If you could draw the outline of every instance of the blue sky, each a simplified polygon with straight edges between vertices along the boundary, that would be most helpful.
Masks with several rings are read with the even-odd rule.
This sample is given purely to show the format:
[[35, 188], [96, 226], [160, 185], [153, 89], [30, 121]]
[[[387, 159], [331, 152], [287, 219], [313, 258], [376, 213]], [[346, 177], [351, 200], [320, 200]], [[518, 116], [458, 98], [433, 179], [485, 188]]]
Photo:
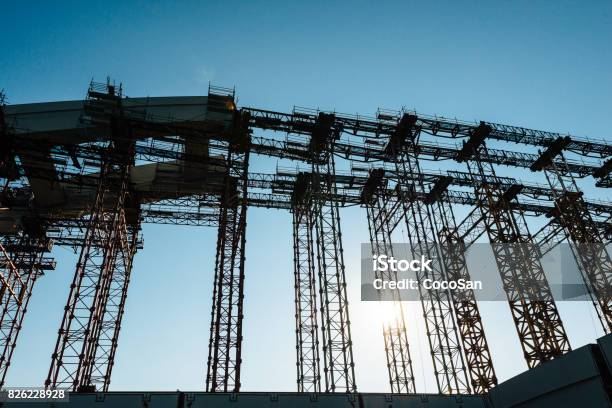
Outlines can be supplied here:
[[[208, 83], [236, 87], [239, 105], [290, 111], [294, 105], [372, 115], [378, 107], [395, 108], [405, 106], [421, 112], [471, 120], [487, 120], [611, 140], [609, 125], [612, 89], [612, 3], [603, 1], [393, 2], [218, 2], [102, 2], [14, 2], [3, 5], [3, 21], [0, 31], [0, 88], [4, 88], [10, 104], [83, 98], [91, 77], [102, 80], [108, 75], [122, 83], [129, 96], [206, 95]], [[171, 390], [176, 389], [201, 390], [204, 382], [216, 230], [204, 228], [145, 225], [143, 232], [145, 248], [137, 254], [111, 389]], [[253, 209], [249, 210], [243, 368], [243, 390], [295, 390], [295, 371], [290, 214], [272, 210]], [[38, 385], [44, 382], [76, 259], [67, 249], [55, 249], [59, 267], [40, 280], [32, 300], [8, 378], [8, 385]], [[379, 321], [371, 305], [359, 302], [359, 244], [368, 238], [363, 208], [342, 210], [358, 387], [361, 391], [388, 391]], [[526, 369], [504, 304], [490, 303], [481, 306], [499, 377], [505, 379]], [[408, 306], [418, 391], [435, 392], [422, 320], [417, 305]], [[587, 305], [574, 303], [559, 305], [574, 348], [600, 336]], [[269, 161], [254, 162], [253, 167], [275, 171]], [[609, 193], [587, 189], [601, 198], [611, 198]]]

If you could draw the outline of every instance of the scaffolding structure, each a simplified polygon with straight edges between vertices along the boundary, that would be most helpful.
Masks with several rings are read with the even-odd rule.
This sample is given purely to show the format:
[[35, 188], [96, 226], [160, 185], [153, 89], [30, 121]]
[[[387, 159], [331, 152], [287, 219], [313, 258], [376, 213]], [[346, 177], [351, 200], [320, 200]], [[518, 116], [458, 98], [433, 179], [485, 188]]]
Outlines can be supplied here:
[[[209, 392], [240, 392], [242, 359], [247, 208], [258, 207], [291, 211], [292, 219], [297, 391], [302, 392], [355, 393], [357, 389], [343, 243], [339, 209], [352, 205], [366, 208], [372, 255], [393, 255], [392, 235], [398, 227], [405, 228], [412, 254], [433, 260], [433, 271], [417, 272], [417, 281], [470, 279], [465, 253], [475, 241], [486, 238], [491, 244], [522, 350], [530, 368], [571, 351], [571, 346], [539, 259], [562, 240], [568, 240], [605, 331], [612, 331], [612, 264], [605, 245], [609, 243], [612, 203], [587, 199], [575, 180], [593, 176], [596, 187], [610, 187], [612, 144], [489, 122], [471, 123], [404, 112], [379, 111], [375, 118], [296, 108], [290, 113], [236, 107], [234, 90], [210, 86], [202, 111], [188, 110], [181, 120], [172, 116], [183, 109], [174, 104], [165, 117], [145, 102], [124, 97], [122, 87], [108, 81], [104, 84], [91, 83], [81, 109], [81, 119], [66, 139], [62, 134], [19, 128], [18, 115], [9, 114], [0, 94], [0, 173], [2, 210], [15, 221], [1, 224], [0, 272], [0, 386], [4, 383], [35, 282], [56, 264], [47, 254], [54, 245], [76, 248], [79, 255], [45, 386], [86, 392], [109, 390], [135, 254], [143, 246], [139, 231], [143, 223], [207, 226], [218, 228], [205, 389]], [[438, 392], [446, 394], [486, 393], [498, 383], [474, 290], [426, 290], [418, 286]], [[417, 393], [408, 336], [408, 325], [399, 291], [391, 291], [392, 316], [382, 326], [390, 388], [393, 393]], [[275, 174], [259, 173], [248, 168], [253, 155], [289, 160], [306, 165], [306, 169], [287, 170], [279, 168]], [[527, 183], [512, 177], [497, 176], [499, 165], [542, 171], [548, 184]], [[466, 164], [466, 170], [426, 171], [421, 167], [424, 160]], [[488, 140], [543, 149], [537, 154], [488, 147]], [[529, 232], [526, 216], [550, 219], [537, 234]], [[135, 175], [149, 164], [159, 170], [147, 185]], [[468, 207], [468, 217], [457, 223], [455, 207]], [[378, 278], [397, 279], [393, 272], [379, 272]], [[53, 195], [43, 206], [41, 194]], [[71, 206], [56, 197], [70, 197]], [[461, 140], [459, 145], [440, 141]], [[336, 169], [349, 165], [351, 172]]]
[[[474, 393], [485, 393], [497, 384], [497, 380], [492, 359], [475, 295], [472, 289], [451, 291], [457, 325], [461, 336], [471, 386]], [[440, 258], [444, 264], [444, 268], [448, 279], [456, 281], [462, 280], [471, 281], [465, 257], [466, 250], [463, 240], [458, 234], [454, 212], [444, 192], [448, 186], [447, 179], [440, 183], [435, 185], [430, 192], [428, 201], [432, 204], [433, 218], [440, 244]]]
[[101, 161], [95, 197], [86, 222], [86, 231], [80, 247], [80, 252], [70, 290], [45, 386], [52, 389], [67, 388], [77, 391], [108, 389], [130, 275], [135, 241], [128, 236], [128, 209], [130, 189], [130, 168], [134, 161], [133, 144], [129, 136], [130, 130], [121, 119], [122, 92], [109, 83], [104, 86], [92, 83], [89, 90], [85, 111], [96, 114], [105, 109], [111, 109], [113, 113], [106, 122], [111, 134], [106, 153]]
[[299, 392], [321, 392], [320, 355], [319, 330], [317, 311], [317, 291], [316, 286], [317, 272], [317, 262], [315, 256], [314, 233], [313, 190], [311, 174], [302, 173], [298, 175], [291, 199], [292, 207], [294, 280], [295, 298], [297, 387]]
[[[224, 170], [223, 187], [221, 194], [216, 258], [214, 274], [213, 291], [206, 390], [210, 392], [238, 392], [241, 386], [240, 379], [242, 344], [243, 301], [244, 297], [246, 223], [247, 203], [246, 199], [250, 140], [250, 133], [248, 127], [248, 113], [234, 112], [234, 126], [227, 142], [227, 153]], [[226, 112], [233, 106], [233, 92], [218, 88], [209, 90], [209, 111]]]
[[333, 126], [335, 115], [320, 112], [311, 130], [308, 148], [311, 166], [314, 203], [313, 208], [315, 223], [319, 292], [320, 293], [321, 331], [325, 392], [356, 392], [356, 388], [349, 313], [344, 260], [338, 203], [335, 199], [337, 192], [335, 181], [330, 175], [335, 173], [333, 146], [339, 135]]
[[[605, 333], [610, 333], [612, 329], [612, 263], [610, 255], [607, 250], [603, 234], [596, 225], [583, 198], [583, 194], [578, 187], [574, 177], [568, 167], [563, 151], [571, 142], [571, 137], [559, 137], [545, 149], [531, 167], [533, 171], [543, 171], [554, 197], [555, 208], [550, 214], [554, 228], [549, 232], [547, 237], [549, 241], [555, 236], [564, 235], [571, 242], [570, 247], [596, 311], [599, 320]], [[609, 160], [597, 172], [598, 176], [603, 178], [608, 177], [611, 169]], [[556, 156], [560, 159], [555, 161]]]
[[[421, 256], [433, 261], [432, 271], [421, 271], [416, 273], [419, 283], [419, 289], [428, 338], [433, 360], [434, 371], [439, 392], [447, 394], [460, 393], [471, 393], [456, 323], [456, 318], [451, 291], [446, 291], [422, 288], [425, 280], [440, 281], [446, 280], [446, 274], [441, 259], [439, 245], [435, 232], [431, 210], [424, 201], [416, 199], [416, 194], [425, 194], [426, 190], [422, 179], [410, 185], [406, 175], [421, 171], [416, 155], [406, 154], [404, 148], [396, 163], [396, 168], [402, 205], [407, 236], [414, 258]], [[410, 131], [403, 142], [414, 143], [419, 133]], [[411, 131], [414, 123], [414, 117], [403, 115], [402, 120], [409, 123]]]
[[55, 262], [44, 255], [51, 250], [50, 240], [44, 237], [36, 236], [31, 232], [24, 231], [21, 235], [14, 237], [5, 237], [0, 244], [0, 263], [2, 270], [2, 286], [0, 290], [0, 304], [2, 308], [0, 319], [0, 386], [4, 386], [6, 377], [17, 342], [18, 337], [21, 330], [36, 280], [42, 276], [46, 270], [54, 270]]
[[494, 167], [477, 159], [481, 151], [486, 154], [485, 140], [492, 131], [490, 126], [483, 123], [474, 130], [469, 140], [464, 143], [462, 151], [458, 159], [462, 162], [467, 162], [468, 170], [475, 180], [474, 189], [477, 199], [477, 205], [473, 213], [464, 220], [472, 230], [483, 231], [475, 235], [479, 236], [486, 231], [493, 250], [498, 268], [508, 300], [526, 362], [530, 368], [556, 357], [560, 356], [571, 350], [567, 336], [540, 261], [541, 256], [539, 248], [531, 243], [531, 237], [522, 211], [511, 209], [510, 204], [523, 187], [516, 184], [505, 190], [498, 185], [488, 184], [487, 176], [496, 176]]
[[[389, 316], [383, 324], [383, 336], [391, 391], [395, 393], [412, 393], [416, 392], [415, 382], [409, 343], [407, 335], [407, 325], [399, 289], [391, 290], [392, 302], [392, 309]], [[373, 169], [362, 193], [362, 201], [366, 206], [372, 256], [376, 258], [381, 255], [393, 257], [393, 247], [391, 233], [398, 222], [394, 217], [394, 199], [387, 194], [386, 184], [383, 179], [384, 171], [380, 169]], [[397, 280], [398, 276], [397, 272], [389, 268], [385, 271], [375, 270], [375, 278], [382, 280]]]
[[[52, 242], [46, 235], [46, 231], [35, 217], [28, 214], [22, 218], [20, 231], [0, 238], [0, 387], [4, 386], [18, 338], [24, 323], [25, 316], [35, 283], [46, 272], [55, 269], [55, 261], [46, 255], [52, 249]], [[18, 162], [13, 153], [15, 135], [13, 126], [5, 119], [5, 94], [0, 91], [0, 182], [2, 190], [0, 194], [0, 207], [8, 207], [16, 204], [22, 200], [27, 200], [31, 199], [30, 195], [22, 193], [24, 182], [17, 168]]]

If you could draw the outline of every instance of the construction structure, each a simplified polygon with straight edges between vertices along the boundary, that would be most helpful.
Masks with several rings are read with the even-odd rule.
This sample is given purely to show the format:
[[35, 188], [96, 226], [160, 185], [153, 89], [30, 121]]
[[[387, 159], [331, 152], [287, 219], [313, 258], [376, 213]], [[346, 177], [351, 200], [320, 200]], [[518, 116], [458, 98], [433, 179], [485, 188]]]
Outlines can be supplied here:
[[[612, 203], [587, 198], [575, 180], [593, 178], [593, 190], [612, 187], [612, 143], [486, 122], [472, 123], [421, 115], [408, 110], [378, 111], [374, 118], [297, 108], [288, 113], [236, 106], [234, 90], [210, 86], [207, 97], [126, 98], [121, 85], [91, 82], [85, 100], [17, 105], [0, 104], [2, 205], [0, 221], [1, 295], [3, 312], [0, 323], [0, 385], [4, 382], [36, 279], [56, 266], [48, 254], [54, 244], [77, 248], [79, 255], [45, 384], [48, 389], [66, 388], [76, 392], [109, 391], [135, 252], [142, 247], [141, 224], [152, 223], [214, 227], [218, 229], [207, 367], [203, 387], [208, 392], [240, 392], [244, 312], [245, 242], [249, 206], [291, 211], [293, 224], [296, 361], [296, 390], [301, 393], [357, 393], [353, 349], [340, 216], [343, 206], [362, 206], [367, 217], [373, 255], [391, 254], [394, 230], [404, 227], [412, 251], [437, 261], [433, 273], [418, 275], [416, 279], [453, 280], [470, 277], [464, 253], [478, 238], [490, 241], [526, 363], [530, 369], [561, 357], [572, 350], [540, 259], [558, 243], [568, 241], [605, 333], [612, 331], [612, 266], [606, 246], [612, 235]], [[449, 395], [487, 394], [498, 382], [474, 291], [419, 290], [438, 393]], [[394, 317], [382, 327], [391, 393], [413, 394], [417, 393], [407, 332], [411, 329], [404, 313], [401, 293], [393, 292]], [[278, 169], [276, 173], [250, 172], [248, 162], [258, 155], [296, 162], [295, 170]], [[505, 165], [543, 174], [548, 184], [529, 183], [498, 174]], [[444, 172], [427, 171], [423, 160], [450, 163], [456, 167]], [[546, 221], [541, 231], [530, 231], [528, 216]], [[520, 151], [488, 147], [505, 143], [520, 145]], [[456, 207], [467, 209], [467, 218], [457, 220]]]

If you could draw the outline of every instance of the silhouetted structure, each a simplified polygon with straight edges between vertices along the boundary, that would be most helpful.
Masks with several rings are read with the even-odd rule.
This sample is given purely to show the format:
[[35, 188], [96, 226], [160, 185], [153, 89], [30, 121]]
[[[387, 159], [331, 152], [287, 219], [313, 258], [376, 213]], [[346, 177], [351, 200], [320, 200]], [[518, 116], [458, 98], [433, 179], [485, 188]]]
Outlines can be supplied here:
[[[443, 280], [470, 279], [463, 251], [485, 234], [492, 246], [527, 364], [530, 368], [568, 353], [571, 349], [539, 258], [563, 239], [569, 240], [605, 331], [612, 331], [611, 262], [605, 246], [610, 240], [612, 203], [586, 200], [574, 179], [595, 176], [598, 187], [610, 187], [612, 144], [488, 122], [476, 124], [403, 112], [379, 111], [375, 118], [300, 109], [287, 113], [236, 107], [233, 90], [209, 86], [208, 97], [125, 98], [120, 85], [91, 83], [85, 101], [5, 106], [3, 96], [0, 104], [2, 203], [0, 254], [4, 271], [1, 275], [0, 372], [3, 384], [35, 280], [55, 264], [46, 255], [53, 244], [78, 248], [79, 257], [45, 387], [108, 391], [134, 256], [141, 243], [139, 232], [142, 222], [218, 227], [206, 386], [208, 392], [239, 392], [240, 381], [247, 211], [250, 206], [289, 210], [293, 217], [297, 386], [299, 392], [356, 392], [350, 322], [339, 208], [356, 204], [366, 208], [373, 254], [392, 252], [391, 235], [403, 222], [413, 251], [438, 261], [433, 272], [421, 272], [416, 278]], [[474, 292], [419, 290], [438, 391], [444, 394], [486, 393], [498, 383]], [[399, 291], [393, 293], [394, 318], [382, 326], [391, 392], [416, 394], [405, 316]], [[248, 171], [251, 155], [290, 159], [305, 165], [301, 170], [278, 170], [275, 175]], [[497, 164], [544, 172], [549, 185], [528, 183], [495, 174]], [[421, 169], [421, 159], [467, 163], [466, 171], [428, 172]], [[545, 149], [537, 154], [488, 148], [486, 141], [505, 141]], [[533, 236], [524, 217], [545, 215], [551, 220]], [[473, 208], [466, 219], [456, 222], [453, 207], [456, 203]], [[351, 173], [336, 171], [337, 160], [352, 164]], [[568, 159], [568, 155], [602, 159], [589, 163]], [[460, 146], [437, 143], [443, 138], [463, 141]]]

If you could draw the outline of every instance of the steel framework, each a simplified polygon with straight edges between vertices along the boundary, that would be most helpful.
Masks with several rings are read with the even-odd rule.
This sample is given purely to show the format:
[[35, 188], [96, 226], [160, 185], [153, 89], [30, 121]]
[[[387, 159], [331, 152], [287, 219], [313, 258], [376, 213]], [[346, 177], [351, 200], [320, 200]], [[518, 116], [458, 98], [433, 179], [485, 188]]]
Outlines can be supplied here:
[[0, 245], [0, 263], [2, 270], [2, 286], [0, 290], [0, 305], [2, 309], [0, 320], [0, 386], [4, 385], [6, 376], [23, 322], [36, 280], [43, 275], [44, 271], [54, 269], [56, 263], [51, 259], [47, 258], [43, 255], [51, 250], [51, 244], [48, 239], [24, 232], [20, 236], [6, 237]]
[[[599, 319], [605, 332], [609, 333], [612, 329], [612, 263], [611, 258], [606, 248], [605, 240], [593, 219], [572, 174], [569, 170], [564, 156], [562, 152], [571, 142], [570, 137], [559, 137], [553, 141], [530, 168], [535, 171], [543, 170], [554, 197], [555, 208], [551, 215], [557, 228], [550, 232], [547, 237], [558, 235], [562, 230], [573, 245], [570, 246], [591, 298]], [[610, 169], [603, 167], [599, 175], [607, 178]], [[553, 160], [558, 156], [560, 160]]]
[[[392, 299], [385, 299], [392, 302], [392, 309], [383, 324], [383, 335], [390, 386], [393, 393], [415, 393], [416, 391], [412, 362], [407, 334], [406, 320], [399, 289], [391, 290]], [[393, 213], [388, 207], [391, 203], [391, 199], [386, 193], [386, 184], [383, 180], [384, 171], [375, 169], [370, 174], [369, 180], [365, 185], [362, 194], [362, 201], [366, 206], [371, 249], [374, 257], [381, 255], [393, 256], [393, 249], [391, 233], [396, 223], [393, 219]], [[385, 281], [397, 280], [397, 273], [389, 268], [385, 271], [375, 270], [375, 278]]]
[[[206, 382], [206, 390], [210, 392], [236, 392], [240, 390], [240, 377], [242, 342], [242, 323], [243, 317], [245, 245], [246, 240], [247, 184], [250, 142], [250, 131], [248, 125], [248, 113], [242, 114], [235, 112], [232, 134], [228, 143], [225, 167], [224, 186], [220, 199], [220, 208], [216, 258], [214, 277], [208, 362]], [[230, 94], [221, 89], [210, 89], [209, 94], [209, 109], [225, 111], [233, 105], [233, 92]]]
[[482, 123], [464, 145], [459, 161], [467, 161], [469, 171], [474, 175], [474, 190], [477, 197], [477, 207], [473, 213], [488, 235], [496, 260], [527, 364], [530, 368], [568, 352], [571, 348], [541, 264], [539, 248], [531, 243], [530, 234], [522, 212], [511, 209], [508, 205], [520, 191], [521, 186], [512, 186], [505, 191], [498, 186], [487, 183], [486, 179], [487, 175], [495, 175], [495, 171], [491, 165], [477, 160], [481, 151], [486, 154], [485, 140], [492, 131], [491, 127]]
[[[461, 337], [468, 371], [473, 393], [485, 393], [497, 384], [497, 380], [492, 359], [478, 307], [474, 291], [469, 289], [451, 291], [457, 323]], [[443, 263], [448, 279], [456, 281], [460, 279], [471, 280], [467, 267], [465, 256], [466, 249], [463, 240], [457, 235], [456, 222], [452, 207], [444, 192], [446, 183], [442, 182], [432, 188], [428, 200], [432, 205], [433, 219], [439, 240], [440, 258]]]
[[416, 194], [425, 194], [425, 188], [422, 180], [411, 181], [408, 175], [419, 171], [418, 164], [414, 148], [409, 153], [407, 147], [413, 147], [419, 133], [419, 129], [415, 129], [416, 116], [404, 113], [399, 120], [389, 114], [388, 121], [397, 123], [396, 131], [392, 134], [385, 149], [388, 160], [394, 161], [397, 180], [398, 199], [401, 204], [401, 212], [413, 257], [423, 256], [433, 261], [432, 271], [421, 270], [415, 274], [419, 285], [419, 292], [438, 390], [442, 393], [467, 393], [469, 389], [461, 348], [455, 322], [453, 306], [448, 292], [423, 288], [422, 284], [426, 279], [443, 280], [444, 272], [440, 260], [437, 243], [432, 228], [430, 211], [423, 201], [416, 199]]
[[[449, 393], [462, 393], [469, 392], [470, 387], [467, 380], [463, 353], [467, 362], [474, 392], [485, 392], [496, 381], [491, 359], [474, 296], [473, 291], [426, 291], [420, 288], [421, 301], [423, 308], [437, 381], [440, 392]], [[413, 174], [422, 174], [415, 147], [419, 137], [420, 129], [415, 127], [416, 117], [410, 114], [405, 114], [398, 120], [396, 115], [384, 115], [386, 123], [397, 123], [397, 129], [391, 136], [385, 149], [386, 159], [395, 162], [394, 176], [397, 180], [394, 203], [388, 207], [390, 212], [386, 219], [391, 221], [393, 230], [400, 219], [404, 218], [413, 254], [424, 254], [437, 263], [430, 277], [450, 279], [469, 278], [465, 265], [461, 266], [462, 254], [453, 254], [454, 262], [450, 262], [450, 257], [441, 257], [443, 250], [448, 255], [448, 242], [444, 247], [438, 243], [439, 221], [447, 219], [446, 214], [438, 214], [433, 204], [438, 200], [452, 180], [449, 176], [440, 178], [431, 184], [431, 191], [427, 192], [423, 178], [413, 178]], [[430, 273], [421, 273], [416, 277], [421, 281], [429, 277]], [[462, 345], [458, 338], [456, 326], [460, 328]]]
[[321, 313], [322, 349], [324, 365], [325, 392], [356, 392], [356, 388], [346, 282], [344, 259], [338, 202], [333, 199], [338, 195], [335, 182], [329, 175], [335, 174], [335, 166], [333, 152], [333, 145], [338, 136], [337, 130], [332, 127], [334, 115], [320, 113], [311, 132], [311, 140], [309, 146], [312, 168], [315, 204], [314, 205], [317, 257]]
[[[432, 289], [426, 290], [421, 283], [419, 287], [428, 338], [431, 350], [438, 389], [442, 393], [469, 393], [470, 389], [455, 320], [455, 314], [450, 291], [436, 290]], [[434, 281], [442, 281], [446, 280], [445, 272], [440, 261], [439, 247], [433, 228], [430, 209], [421, 201], [411, 198], [413, 192], [409, 191], [401, 196], [407, 235], [414, 257], [423, 255], [428, 259], [433, 260], [431, 272], [423, 271], [417, 272], [417, 280], [422, 283], [427, 279]], [[412, 172], [412, 168], [418, 165], [413, 157], [406, 157], [398, 166], [404, 174]], [[424, 187], [421, 183], [411, 187], [424, 194]]]
[[[54, 263], [44, 256], [52, 243], [79, 248], [80, 254], [46, 383], [47, 388], [67, 387], [77, 390], [108, 390], [134, 258], [141, 242], [137, 234], [142, 222], [213, 226], [218, 228], [206, 388], [210, 392], [240, 391], [246, 216], [248, 206], [291, 210], [293, 217], [297, 368], [298, 391], [355, 392], [356, 388], [339, 207], [366, 204], [372, 250], [389, 253], [393, 229], [404, 220], [413, 250], [439, 260], [434, 275], [419, 275], [419, 279], [470, 279], [463, 252], [485, 233], [492, 246], [529, 368], [569, 351], [570, 346], [539, 260], [561, 237], [568, 239], [606, 331], [612, 330], [610, 291], [612, 267], [604, 244], [611, 230], [612, 204], [585, 200], [574, 179], [594, 176], [598, 187], [611, 187], [612, 147], [608, 143], [518, 127], [484, 122], [477, 124], [401, 111], [401, 115], [380, 111], [376, 118], [300, 109], [287, 113], [250, 108], [236, 109], [233, 90], [210, 87], [204, 114], [183, 121], [148, 113], [148, 101], [140, 106], [123, 97], [121, 88], [108, 83], [102, 86], [91, 83], [83, 109], [83, 125], [67, 131], [70, 137], [14, 127], [15, 116], [9, 124], [0, 94], [0, 168], [2, 208], [17, 220], [0, 241], [2, 319], [0, 323], [0, 386], [4, 381], [35, 280]], [[474, 292], [467, 291], [423, 291], [421, 297], [438, 386], [441, 393], [487, 392], [497, 381]], [[397, 293], [395, 321], [383, 329], [392, 392], [416, 392], [400, 298]], [[309, 172], [277, 170], [277, 174], [249, 173], [250, 154], [294, 160], [308, 164]], [[165, 165], [177, 177], [159, 180], [138, 193], [131, 178], [137, 160]], [[37, 205], [42, 185], [80, 198], [77, 211]], [[496, 175], [494, 164], [543, 170], [549, 185], [534, 184]], [[468, 172], [450, 170], [445, 173], [423, 172], [418, 160], [468, 162]], [[547, 148], [539, 154], [487, 148], [485, 139]], [[552, 218], [540, 232], [531, 236], [524, 218], [526, 213]], [[473, 207], [468, 217], [457, 226], [452, 210], [455, 204]], [[284, 140], [251, 135], [253, 129], [287, 134]], [[336, 157], [352, 165], [352, 175], [336, 171]], [[358, 169], [357, 162], [373, 162], [378, 170]], [[462, 145], [438, 143], [442, 140], [465, 139]], [[581, 161], [583, 157], [608, 159], [602, 163]]]
[[317, 313], [316, 270], [317, 265], [314, 250], [313, 232], [314, 226], [314, 216], [312, 208], [312, 176], [303, 173], [298, 176], [292, 197], [294, 272], [296, 334], [296, 344], [297, 360], [296, 358], [298, 392], [321, 392], [319, 329]]
[[[129, 143], [129, 128], [125, 126], [120, 117], [111, 116], [110, 120], [106, 118], [112, 137], [108, 145], [106, 159], [101, 162], [98, 183], [93, 204], [90, 210], [73, 281], [70, 290], [45, 386], [49, 388], [70, 388], [74, 390], [108, 389], [127, 289], [133, 253], [128, 236], [128, 225], [126, 219], [126, 208], [129, 199], [130, 169], [134, 159], [133, 143]], [[105, 88], [93, 83], [88, 92], [88, 106], [94, 114], [99, 108], [121, 109], [121, 91], [108, 83]]]
[[[0, 322], [0, 387], [4, 386], [6, 377], [22, 326], [36, 280], [46, 272], [55, 268], [53, 259], [45, 256], [51, 249], [52, 244], [46, 236], [46, 232], [39, 220], [28, 218], [25, 213], [20, 219], [21, 231], [13, 235], [4, 236], [0, 240], [0, 307], [1, 311]], [[0, 207], [9, 207], [15, 205], [18, 201], [16, 190], [23, 190], [23, 182], [17, 169], [17, 163], [13, 154], [14, 144], [13, 127], [8, 124], [5, 118], [5, 95], [0, 91], [0, 181], [1, 185], [0, 200]], [[30, 199], [31, 195], [25, 194], [26, 199]]]

